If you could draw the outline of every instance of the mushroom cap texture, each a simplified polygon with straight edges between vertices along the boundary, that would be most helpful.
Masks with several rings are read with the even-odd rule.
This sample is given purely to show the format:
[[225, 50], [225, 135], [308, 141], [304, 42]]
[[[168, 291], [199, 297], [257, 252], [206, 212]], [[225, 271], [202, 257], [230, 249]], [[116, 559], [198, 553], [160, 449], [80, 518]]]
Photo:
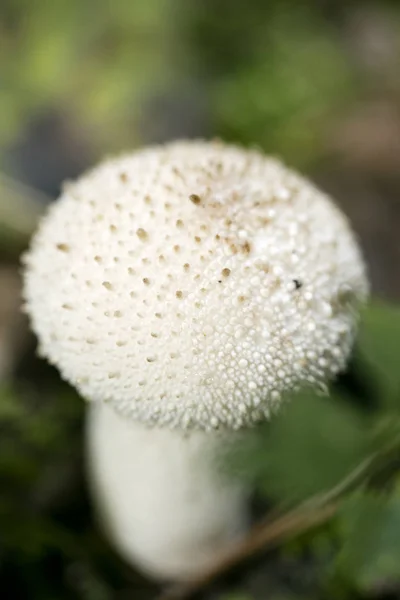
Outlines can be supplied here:
[[88, 400], [109, 402], [122, 414], [147, 424], [191, 429], [238, 428], [268, 417], [280, 405], [283, 392], [308, 384], [320, 387], [344, 367], [355, 335], [358, 303], [366, 299], [368, 287], [363, 260], [346, 218], [325, 194], [277, 161], [258, 152], [216, 142], [184, 141], [153, 147], [104, 162], [65, 189], [43, 219], [25, 258], [24, 296], [27, 310], [40, 343], [40, 353], [60, 369], [62, 375]]

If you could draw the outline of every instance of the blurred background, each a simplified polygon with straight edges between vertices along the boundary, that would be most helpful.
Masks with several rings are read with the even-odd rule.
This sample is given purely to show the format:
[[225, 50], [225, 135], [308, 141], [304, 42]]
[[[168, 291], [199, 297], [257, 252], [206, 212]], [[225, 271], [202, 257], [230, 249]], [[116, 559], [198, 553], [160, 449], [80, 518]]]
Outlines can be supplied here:
[[[63, 180], [74, 178], [106, 155], [176, 138], [213, 137], [257, 147], [279, 157], [307, 175], [335, 197], [352, 222], [365, 252], [375, 294], [393, 302], [400, 299], [400, 2], [393, 0], [245, 0], [1, 0], [0, 7], [0, 597], [14, 599], [137, 600], [156, 597], [157, 587], [129, 569], [112, 552], [96, 526], [86, 491], [82, 453], [83, 402], [59, 380], [57, 373], [34, 356], [35, 343], [20, 312], [19, 258], [45, 205], [57, 197]], [[267, 598], [318, 597], [312, 562], [272, 556], [226, 587], [213, 591], [209, 598]]]

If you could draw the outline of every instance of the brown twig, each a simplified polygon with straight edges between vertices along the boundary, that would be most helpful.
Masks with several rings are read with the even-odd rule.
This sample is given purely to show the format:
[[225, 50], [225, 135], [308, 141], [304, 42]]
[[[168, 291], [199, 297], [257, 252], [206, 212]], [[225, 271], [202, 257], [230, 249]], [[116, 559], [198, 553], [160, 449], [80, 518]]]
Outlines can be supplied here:
[[189, 582], [172, 587], [159, 596], [159, 600], [184, 600], [190, 597], [209, 583], [220, 574], [229, 570], [237, 564], [254, 555], [261, 550], [271, 549], [279, 543], [325, 522], [334, 516], [338, 507], [338, 502], [332, 502], [314, 510], [296, 509], [271, 522], [267, 521], [254, 527], [242, 541], [225, 554], [210, 568]]
[[352, 489], [368, 474], [378, 455], [374, 453], [365, 459], [338, 484], [326, 492], [321, 493], [307, 500], [289, 512], [272, 520], [268, 517], [253, 528], [245, 538], [223, 555], [211, 567], [189, 582], [174, 586], [162, 593], [158, 600], [185, 600], [199, 591], [217, 577], [241, 562], [251, 557], [262, 550], [268, 550], [289, 539], [294, 537], [327, 521], [333, 517], [338, 510], [340, 498], [347, 492]]

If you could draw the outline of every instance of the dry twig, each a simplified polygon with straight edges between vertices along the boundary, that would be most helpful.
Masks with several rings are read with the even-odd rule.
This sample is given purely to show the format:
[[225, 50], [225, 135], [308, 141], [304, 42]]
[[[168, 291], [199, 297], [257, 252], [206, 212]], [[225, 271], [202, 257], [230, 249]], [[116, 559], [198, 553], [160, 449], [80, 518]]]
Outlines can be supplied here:
[[268, 517], [253, 528], [245, 538], [223, 555], [211, 567], [189, 582], [173, 586], [161, 595], [158, 600], [186, 600], [198, 592], [220, 575], [259, 552], [271, 549], [283, 542], [324, 523], [333, 517], [337, 512], [341, 497], [356, 486], [367, 475], [377, 458], [377, 454], [373, 453], [363, 461], [350, 473], [334, 487], [307, 500], [289, 512], [272, 520]]
[[159, 600], [184, 600], [190, 597], [208, 584], [220, 574], [229, 570], [237, 564], [251, 557], [261, 550], [270, 549], [282, 542], [325, 522], [334, 516], [338, 507], [338, 502], [332, 502], [315, 510], [296, 509], [271, 522], [267, 521], [253, 528], [247, 536], [237, 545], [224, 555], [209, 569], [196, 578], [187, 583], [174, 586], [161, 595]]

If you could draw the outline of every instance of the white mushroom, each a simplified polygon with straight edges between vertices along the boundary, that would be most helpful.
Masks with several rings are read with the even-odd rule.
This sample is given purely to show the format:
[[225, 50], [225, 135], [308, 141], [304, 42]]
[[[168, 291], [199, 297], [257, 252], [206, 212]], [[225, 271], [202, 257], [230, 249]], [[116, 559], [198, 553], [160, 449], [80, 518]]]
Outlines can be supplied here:
[[167, 428], [149, 429], [138, 423], [122, 419], [113, 409], [105, 405], [92, 408], [87, 422], [90, 463], [90, 479], [102, 521], [110, 538], [114, 540], [122, 555], [129, 561], [139, 565], [151, 575], [162, 578], [187, 579], [206, 566], [236, 538], [245, 532], [247, 525], [247, 490], [226, 480], [216, 467], [219, 447], [224, 441], [223, 436], [200, 431], [192, 431], [187, 436]]
[[40, 343], [40, 351], [92, 404], [89, 420], [89, 449], [94, 488], [107, 517], [111, 534], [126, 559], [139, 562], [153, 574], [186, 579], [211, 562], [244, 526], [246, 491], [222, 480], [213, 457], [230, 431], [255, 424], [278, 410], [283, 392], [308, 384], [321, 387], [344, 367], [355, 336], [357, 305], [367, 297], [367, 284], [363, 260], [346, 219], [329, 198], [277, 161], [256, 152], [214, 142], [195, 141], [155, 147], [107, 161], [68, 187], [43, 220], [25, 260], [25, 294], [27, 310]]

